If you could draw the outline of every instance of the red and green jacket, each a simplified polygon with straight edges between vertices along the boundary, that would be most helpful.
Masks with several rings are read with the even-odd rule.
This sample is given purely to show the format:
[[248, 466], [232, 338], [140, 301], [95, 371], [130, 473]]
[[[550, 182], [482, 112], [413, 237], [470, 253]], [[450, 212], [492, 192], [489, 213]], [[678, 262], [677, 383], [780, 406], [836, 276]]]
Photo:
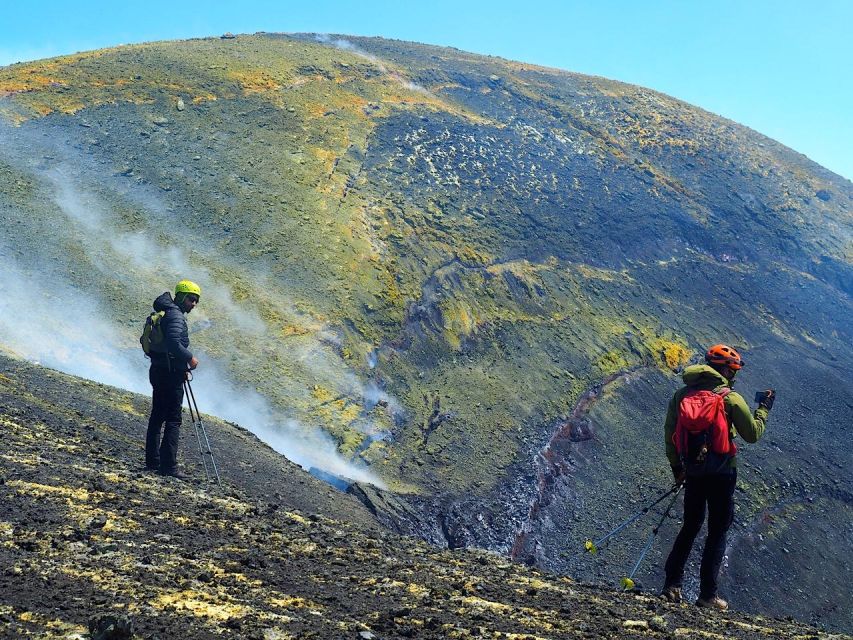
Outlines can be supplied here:
[[[685, 394], [692, 389], [708, 390], [712, 391], [731, 384], [724, 376], [708, 365], [701, 364], [686, 367], [682, 375], [685, 385], [675, 393], [669, 404], [664, 427], [666, 454], [672, 467], [679, 467], [681, 463], [672, 439], [676, 426], [679, 406]], [[760, 439], [765, 431], [768, 414], [768, 410], [761, 406], [751, 412], [744, 398], [736, 392], [731, 391], [724, 398], [726, 414], [728, 419], [731, 438], [740, 435], [746, 442], [755, 443]], [[736, 467], [735, 457], [733, 455], [729, 467]]]

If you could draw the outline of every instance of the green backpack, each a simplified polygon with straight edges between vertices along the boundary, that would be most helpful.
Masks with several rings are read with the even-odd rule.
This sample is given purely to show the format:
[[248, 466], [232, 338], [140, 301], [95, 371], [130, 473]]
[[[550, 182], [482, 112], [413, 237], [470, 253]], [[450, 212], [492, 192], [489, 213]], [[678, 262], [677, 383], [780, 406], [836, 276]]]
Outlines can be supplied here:
[[165, 311], [153, 311], [146, 319], [143, 332], [140, 338], [140, 343], [146, 356], [150, 357], [152, 350], [161, 351], [155, 347], [163, 343], [164, 337], [161, 321], [165, 314]]

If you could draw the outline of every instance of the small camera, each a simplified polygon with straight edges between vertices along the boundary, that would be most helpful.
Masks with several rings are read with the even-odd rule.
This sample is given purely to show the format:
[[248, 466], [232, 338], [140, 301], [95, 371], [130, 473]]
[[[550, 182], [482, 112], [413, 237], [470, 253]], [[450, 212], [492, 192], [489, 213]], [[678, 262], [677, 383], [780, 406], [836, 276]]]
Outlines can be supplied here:
[[[760, 404], [763, 402], [768, 406], [772, 406], [772, 400], [775, 395], [775, 390], [771, 389], [760, 391], [756, 392], [755, 397], [755, 403]], [[770, 400], [770, 402], [766, 401]]]

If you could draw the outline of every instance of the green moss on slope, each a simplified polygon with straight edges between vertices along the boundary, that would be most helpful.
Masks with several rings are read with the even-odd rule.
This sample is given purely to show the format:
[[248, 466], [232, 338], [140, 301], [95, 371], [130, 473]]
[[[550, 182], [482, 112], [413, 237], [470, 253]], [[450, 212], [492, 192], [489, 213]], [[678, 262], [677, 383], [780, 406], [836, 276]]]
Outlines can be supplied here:
[[[740, 142], [740, 128], [672, 99], [636, 87], [452, 50], [371, 39], [353, 39], [368, 55], [303, 37], [258, 35], [129, 46], [0, 68], [0, 113], [36, 139], [43, 128], [78, 153], [76, 179], [106, 205], [94, 243], [74, 225], [48, 234], [42, 221], [61, 218], [49, 185], [36, 170], [10, 169], [4, 200], [4, 223], [23, 217], [22, 239], [33, 262], [58, 264], [77, 286], [109, 301], [130, 342], [160, 273], [98, 243], [101, 238], [142, 236], [174, 247], [222, 289], [216, 303], [199, 308], [211, 325], [192, 339], [242, 383], [270, 398], [282, 414], [329, 430], [347, 455], [357, 454], [372, 462], [396, 488], [417, 492], [487, 490], [549, 435], [547, 431], [589, 388], [615, 372], [647, 364], [673, 370], [704, 343], [724, 336], [748, 345], [772, 338], [825, 345], [850, 332], [833, 320], [789, 316], [771, 300], [747, 301], [767, 257], [784, 254], [789, 275], [773, 282], [787, 292], [825, 256], [849, 261], [844, 199], [804, 201], [810, 189], [842, 189], [830, 178], [789, 162], [779, 149]], [[391, 394], [389, 407], [373, 406], [363, 392], [371, 383]], [[258, 317], [245, 326], [227, 300]], [[363, 451], [365, 432], [388, 434]], [[731, 238], [756, 238], [749, 253]], [[786, 252], [797, 233], [809, 241]], [[824, 219], [826, 232], [806, 221]], [[42, 159], [48, 169], [63, 159]]]

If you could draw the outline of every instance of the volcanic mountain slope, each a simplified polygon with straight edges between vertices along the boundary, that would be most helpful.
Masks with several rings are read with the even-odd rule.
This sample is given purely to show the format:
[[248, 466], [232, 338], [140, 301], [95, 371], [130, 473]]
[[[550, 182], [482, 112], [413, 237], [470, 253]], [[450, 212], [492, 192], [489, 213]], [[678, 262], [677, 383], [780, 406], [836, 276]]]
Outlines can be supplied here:
[[670, 605], [653, 596], [622, 594], [543, 574], [486, 552], [438, 551], [417, 540], [383, 532], [356, 501], [306, 474], [238, 427], [209, 418], [208, 425], [225, 479], [222, 490], [207, 484], [192, 460], [191, 433], [185, 428], [182, 455], [190, 477], [185, 483], [140, 472], [146, 398], [0, 356], [0, 422], [6, 447], [0, 461], [0, 638], [83, 638], [89, 621], [109, 616], [132, 623], [137, 638], [405, 638], [578, 638], [601, 637], [648, 638], [838, 638], [798, 623], [730, 613], [707, 613], [691, 605]]
[[[231, 419], [246, 399], [268, 401], [271, 422], [295, 434], [328, 431], [348, 472], [387, 487], [387, 493], [360, 484], [360, 494], [387, 523], [446, 546], [481, 546], [546, 567], [590, 578], [623, 573], [644, 533], [633, 532], [598, 563], [577, 560], [583, 539], [605, 530], [669, 482], [659, 427], [679, 368], [712, 342], [731, 342], [748, 357], [737, 389], [777, 388], [780, 394], [764, 441], [743, 449], [738, 517], [724, 586], [737, 606], [852, 626], [850, 599], [835, 588], [852, 580], [850, 450], [838, 442], [853, 420], [851, 329], [851, 183], [755, 132], [663, 95], [636, 86], [452, 50], [380, 39], [261, 34], [130, 46], [0, 68], [0, 113], [11, 125], [0, 132], [0, 234], [2, 343], [19, 354], [142, 391], [145, 365], [132, 348], [151, 298], [189, 274], [202, 283], [206, 296], [190, 321], [203, 363], [199, 386], [216, 373], [234, 393], [210, 395], [210, 410]], [[330, 452], [312, 447], [298, 452], [304, 465], [323, 466]], [[641, 577], [649, 585], [659, 580], [660, 549], [656, 547]], [[43, 301], [16, 323], [21, 299]]]

